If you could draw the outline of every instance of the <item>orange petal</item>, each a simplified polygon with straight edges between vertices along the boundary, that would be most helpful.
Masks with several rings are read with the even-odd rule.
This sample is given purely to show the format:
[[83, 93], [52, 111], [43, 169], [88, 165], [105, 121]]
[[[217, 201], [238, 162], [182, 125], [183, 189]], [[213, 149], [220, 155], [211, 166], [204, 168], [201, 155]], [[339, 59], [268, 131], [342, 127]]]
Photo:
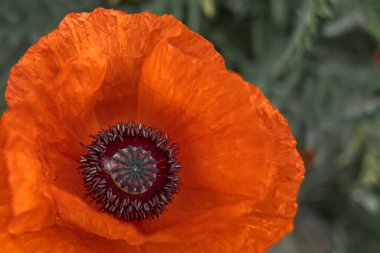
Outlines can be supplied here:
[[[221, 206], [214, 206], [216, 216], [223, 215], [223, 221], [228, 223], [239, 218], [244, 221], [256, 216], [260, 217], [259, 221], [266, 220], [270, 221], [279, 219], [282, 223], [272, 227], [260, 227], [261, 231], [268, 236], [267, 241], [275, 241], [291, 230], [293, 217], [296, 211], [296, 193], [303, 176], [303, 166], [302, 161], [295, 148], [295, 141], [284, 118], [274, 109], [263, 95], [256, 87], [244, 82], [241, 78], [217, 65], [212, 65], [183, 52], [163, 41], [154, 50], [144, 63], [139, 89], [139, 101], [136, 121], [158, 127], [169, 133], [173, 140], [179, 143], [180, 151], [179, 157], [184, 166], [182, 174], [183, 182], [183, 189], [195, 189], [214, 192], [222, 197], [235, 199], [237, 215], [233, 212], [225, 212]], [[173, 208], [188, 210], [186, 217], [170, 216], [172, 223], [188, 222], [200, 234], [210, 233], [207, 228], [218, 231], [218, 222], [211, 219], [206, 226], [202, 220], [196, 221], [192, 211], [186, 206], [173, 204]], [[178, 231], [182, 231], [181, 235], [191, 237], [193, 232], [185, 227], [175, 225], [170, 229], [163, 228], [166, 221], [164, 216], [146, 226], [149, 232], [158, 233], [162, 231], [173, 237], [178, 236]], [[197, 194], [192, 203], [196, 206], [195, 210], [204, 208], [197, 201]], [[262, 239], [255, 247], [262, 247], [269, 244]], [[241, 206], [239, 199], [246, 199]]]
[[[59, 222], [59, 224], [46, 228], [42, 228], [37, 232], [32, 232], [15, 236], [8, 233], [8, 224], [13, 214], [11, 203], [11, 192], [8, 183], [8, 173], [6, 169], [3, 152], [0, 155], [0, 206], [0, 252], [18, 253], [37, 252], [41, 253], [60, 252], [70, 252], [75, 253], [98, 252], [117, 253], [126, 251], [132, 253], [142, 252], [139, 248], [130, 245], [124, 241], [109, 240], [91, 234]], [[0, 131], [1, 151], [3, 151], [4, 142], [4, 131]], [[34, 219], [38, 219], [38, 212], [37, 216], [33, 216], [23, 221], [30, 224]], [[36, 228], [40, 225], [35, 224]]]
[[[49, 185], [54, 180], [61, 179], [68, 175], [75, 173], [74, 177], [79, 178], [73, 166], [69, 171], [62, 171], [64, 165], [62, 157], [58, 162], [60, 166], [55, 166], [50, 162], [52, 154], [58, 153], [62, 148], [67, 147], [68, 152], [75, 149], [79, 150], [78, 139], [67, 134], [74, 132], [81, 137], [80, 132], [73, 129], [72, 121], [78, 117], [85, 117], [87, 108], [93, 101], [94, 94], [102, 82], [105, 70], [105, 65], [97, 53], [90, 51], [88, 55], [62, 66], [56, 77], [49, 87], [41, 87], [28, 93], [23, 102], [15, 105], [3, 116], [3, 126], [7, 132], [4, 150], [7, 167], [9, 171], [9, 182], [12, 190], [14, 217], [10, 226], [10, 232], [17, 234], [27, 231], [38, 231], [41, 227], [53, 224], [55, 220], [55, 210], [50, 194]], [[77, 181], [76, 188], [82, 189], [81, 183]], [[55, 147], [50, 144], [61, 144]], [[45, 99], [37, 99], [42, 95]], [[72, 180], [68, 178], [65, 182]], [[75, 144], [74, 148], [70, 147]], [[80, 129], [87, 129], [82, 127]]]
[[[28, 132], [20, 133], [16, 127], [12, 129], [12, 125], [22, 124], [26, 125], [30, 123], [26, 120], [9, 113], [4, 113], [2, 120], [2, 130], [7, 137], [3, 147], [4, 153], [5, 165], [8, 170], [8, 181], [12, 194], [12, 204], [14, 217], [9, 228], [12, 233], [17, 234], [27, 231], [38, 231], [43, 227], [53, 224], [55, 219], [55, 212], [54, 207], [51, 203], [51, 197], [47, 189], [47, 183], [43, 171], [41, 162], [37, 159], [38, 155], [36, 151], [34, 143], [35, 139], [35, 129], [32, 124], [28, 126]], [[5, 124], [7, 127], [4, 129]]]
[[131, 15], [118, 11], [99, 8], [90, 13], [80, 13], [67, 15], [56, 30], [41, 39], [29, 49], [20, 61], [11, 70], [6, 91], [7, 104], [11, 107], [19, 102], [32, 90], [41, 86], [54, 85], [50, 82], [60, 70], [62, 66], [88, 52], [93, 47], [101, 48], [108, 57], [107, 62], [107, 69], [103, 84], [102, 95], [98, 97], [96, 111], [104, 126], [112, 124], [121, 118], [133, 117], [136, 107], [136, 97], [139, 74], [144, 59], [160, 40], [168, 38], [178, 48], [200, 58], [206, 57], [215, 64], [223, 65], [223, 59], [215, 50], [211, 43], [189, 29], [170, 15], [158, 16], [146, 12], [144, 13]]
[[95, 252], [114, 253], [126, 252], [131, 253], [139, 253], [143, 252], [138, 247], [130, 245], [124, 241], [116, 240], [114, 241], [93, 235], [72, 227], [67, 226], [67, 224], [61, 224], [59, 225], [55, 225], [51, 227], [42, 229], [41, 231], [24, 234], [14, 237], [0, 231], [1, 252], [18, 253], [49, 253], [53, 252], [58, 253], [70, 252], [75, 253], [91, 253]]

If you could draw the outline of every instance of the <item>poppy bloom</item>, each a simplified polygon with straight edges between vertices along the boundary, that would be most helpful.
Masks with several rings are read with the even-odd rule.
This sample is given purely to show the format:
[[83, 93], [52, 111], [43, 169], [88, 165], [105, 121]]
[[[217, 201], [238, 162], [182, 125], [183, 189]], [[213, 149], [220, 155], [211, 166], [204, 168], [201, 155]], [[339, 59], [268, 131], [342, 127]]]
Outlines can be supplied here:
[[296, 143], [285, 120], [256, 87], [244, 81], [240, 76], [225, 69], [223, 60], [210, 43], [169, 15], [159, 16], [148, 13], [131, 15], [113, 10], [97, 9], [90, 13], [77, 13], [67, 15], [57, 29], [39, 40], [11, 70], [5, 95], [9, 109], [2, 115], [0, 136], [1, 148], [0, 241], [3, 252], [249, 252], [262, 252], [292, 229], [293, 218], [296, 212], [296, 194], [304, 172], [303, 162], [295, 148]]

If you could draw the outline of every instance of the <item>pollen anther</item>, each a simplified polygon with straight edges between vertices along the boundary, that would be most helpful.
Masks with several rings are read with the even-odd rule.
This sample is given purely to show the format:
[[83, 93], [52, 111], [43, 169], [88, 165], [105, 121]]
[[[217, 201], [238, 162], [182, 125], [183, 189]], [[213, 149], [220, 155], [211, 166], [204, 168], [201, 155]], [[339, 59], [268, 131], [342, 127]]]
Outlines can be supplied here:
[[180, 185], [178, 173], [182, 164], [175, 158], [178, 149], [176, 143], [170, 144], [168, 136], [157, 129], [146, 127], [141, 124], [136, 125], [132, 122], [119, 123], [106, 130], [102, 130], [95, 136], [90, 136], [95, 139], [92, 144], [84, 147], [85, 154], [80, 157], [81, 166], [79, 170], [83, 175], [84, 183], [88, 193], [94, 203], [101, 209], [112, 214], [120, 219], [128, 221], [150, 219], [157, 217], [165, 210], [165, 206], [173, 200], [173, 194], [177, 193]]

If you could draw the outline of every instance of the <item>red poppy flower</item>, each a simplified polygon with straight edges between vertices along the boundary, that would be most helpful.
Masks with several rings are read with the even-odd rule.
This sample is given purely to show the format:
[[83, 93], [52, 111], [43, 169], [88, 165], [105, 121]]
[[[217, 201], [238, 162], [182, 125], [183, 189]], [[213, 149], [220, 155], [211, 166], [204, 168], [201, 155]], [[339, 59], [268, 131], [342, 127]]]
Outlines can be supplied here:
[[226, 69], [222, 58], [209, 42], [169, 15], [159, 16], [148, 13], [131, 15], [113, 10], [97, 9], [90, 13], [68, 14], [57, 29], [41, 39], [31, 47], [11, 71], [5, 95], [9, 108], [2, 116], [0, 133], [1, 155], [0, 234], [1, 252], [262, 252], [292, 229], [293, 218], [296, 212], [296, 194], [304, 172], [303, 163], [295, 148], [296, 143], [285, 120], [258, 89]]

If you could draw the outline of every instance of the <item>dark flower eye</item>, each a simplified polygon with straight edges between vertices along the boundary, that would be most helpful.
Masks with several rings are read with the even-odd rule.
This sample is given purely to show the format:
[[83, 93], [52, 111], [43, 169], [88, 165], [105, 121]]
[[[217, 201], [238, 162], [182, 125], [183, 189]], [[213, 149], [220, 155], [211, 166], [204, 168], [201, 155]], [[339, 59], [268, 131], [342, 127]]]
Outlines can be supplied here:
[[80, 158], [82, 165], [79, 170], [83, 175], [84, 183], [87, 189], [88, 194], [99, 208], [114, 215], [120, 219], [128, 221], [140, 221], [146, 219], [150, 220], [160, 215], [164, 210], [166, 205], [172, 201], [173, 195], [178, 191], [180, 183], [178, 173], [182, 164], [175, 158], [178, 149], [176, 144], [170, 144], [169, 137], [160, 130], [131, 122], [127, 123], [119, 123], [106, 130], [100, 132], [95, 136], [91, 136], [96, 140], [91, 144], [83, 148], [88, 153]]

